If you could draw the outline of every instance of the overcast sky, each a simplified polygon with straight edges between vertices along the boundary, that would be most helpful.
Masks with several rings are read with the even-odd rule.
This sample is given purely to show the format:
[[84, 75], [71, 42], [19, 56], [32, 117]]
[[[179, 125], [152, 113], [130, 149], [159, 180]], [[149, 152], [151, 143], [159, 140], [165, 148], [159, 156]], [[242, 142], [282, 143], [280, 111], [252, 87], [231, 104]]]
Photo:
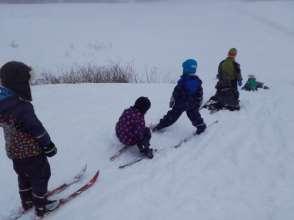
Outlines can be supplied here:
[[[179, 1], [177, 2], [190, 1], [188, 0], [0, 0], [0, 3], [33, 3], [40, 2], [38, 3], [55, 2], [113, 2], [148, 2], [167, 1]], [[230, 0], [233, 1], [294, 1], [292, 0]], [[212, 0], [189, 0], [192, 1], [214, 1]], [[216, 1], [222, 1], [220, 0], [213, 0]]]

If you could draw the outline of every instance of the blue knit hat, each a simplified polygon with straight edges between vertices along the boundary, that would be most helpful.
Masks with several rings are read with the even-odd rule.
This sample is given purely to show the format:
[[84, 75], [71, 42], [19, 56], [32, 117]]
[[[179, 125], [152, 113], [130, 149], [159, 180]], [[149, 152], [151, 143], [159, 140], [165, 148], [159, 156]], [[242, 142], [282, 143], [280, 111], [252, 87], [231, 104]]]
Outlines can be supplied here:
[[188, 59], [184, 62], [183, 63], [182, 65], [183, 69], [183, 74], [194, 74], [196, 73], [197, 65], [198, 65], [196, 60], [194, 59]]

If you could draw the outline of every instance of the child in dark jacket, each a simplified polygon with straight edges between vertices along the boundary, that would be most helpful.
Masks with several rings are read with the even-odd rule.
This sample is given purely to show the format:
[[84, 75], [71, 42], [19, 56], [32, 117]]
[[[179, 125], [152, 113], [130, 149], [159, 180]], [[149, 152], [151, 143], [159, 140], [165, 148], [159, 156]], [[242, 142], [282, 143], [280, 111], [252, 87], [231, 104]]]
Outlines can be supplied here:
[[42, 217], [47, 211], [51, 211], [58, 206], [58, 201], [50, 201], [46, 198], [48, 183], [51, 173], [47, 157], [51, 157], [58, 153], [47, 132], [35, 114], [33, 107], [31, 103], [32, 99], [29, 81], [31, 68], [22, 63], [13, 61], [7, 63], [1, 67], [0, 72], [1, 85], [0, 88], [0, 125], [4, 130], [4, 136], [6, 144], [6, 151], [8, 156], [13, 162], [13, 167], [18, 177], [19, 192], [22, 204], [23, 210], [27, 210], [34, 206], [37, 217]]
[[115, 128], [116, 134], [118, 138], [121, 143], [127, 146], [137, 145], [137, 146], [142, 154], [151, 159], [153, 158], [153, 149], [149, 147], [150, 145], [151, 133], [149, 128], [145, 126], [145, 121], [144, 116], [149, 109], [151, 105], [150, 100], [146, 97], [141, 97], [136, 100], [134, 105], [124, 111], [120, 117], [117, 123]]
[[206, 129], [206, 125], [203, 120], [199, 112], [199, 109], [201, 105], [203, 97], [202, 81], [195, 75], [197, 67], [197, 61], [193, 59], [188, 59], [182, 64], [183, 70], [183, 74], [179, 80], [173, 92], [170, 102], [170, 108], [172, 108], [160, 121], [153, 129], [153, 131], [158, 131], [173, 124], [180, 117], [183, 112], [185, 112], [192, 123], [197, 129], [195, 134], [201, 134]]

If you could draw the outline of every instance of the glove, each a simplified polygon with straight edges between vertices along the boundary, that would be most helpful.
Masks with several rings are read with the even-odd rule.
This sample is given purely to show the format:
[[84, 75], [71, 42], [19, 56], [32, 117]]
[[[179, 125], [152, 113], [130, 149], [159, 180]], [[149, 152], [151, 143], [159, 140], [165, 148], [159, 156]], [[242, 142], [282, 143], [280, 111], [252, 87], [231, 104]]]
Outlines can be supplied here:
[[240, 87], [242, 86], [242, 80], [238, 80], [237, 82]]
[[173, 108], [174, 104], [175, 106], [175, 101], [173, 97], [174, 96], [172, 96], [169, 103], [169, 107], [172, 108]]
[[48, 157], [52, 157], [57, 153], [57, 149], [55, 145], [53, 145], [55, 144], [51, 142], [48, 146], [44, 147], [43, 150], [44, 155]]

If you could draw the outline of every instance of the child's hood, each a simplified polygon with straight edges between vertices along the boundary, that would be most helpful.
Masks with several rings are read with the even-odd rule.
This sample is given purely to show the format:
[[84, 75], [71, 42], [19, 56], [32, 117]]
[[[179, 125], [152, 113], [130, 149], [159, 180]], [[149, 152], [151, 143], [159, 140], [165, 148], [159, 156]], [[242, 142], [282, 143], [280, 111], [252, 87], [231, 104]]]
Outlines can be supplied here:
[[0, 86], [0, 101], [7, 99], [9, 97], [13, 96], [14, 94], [12, 91], [4, 87]]

